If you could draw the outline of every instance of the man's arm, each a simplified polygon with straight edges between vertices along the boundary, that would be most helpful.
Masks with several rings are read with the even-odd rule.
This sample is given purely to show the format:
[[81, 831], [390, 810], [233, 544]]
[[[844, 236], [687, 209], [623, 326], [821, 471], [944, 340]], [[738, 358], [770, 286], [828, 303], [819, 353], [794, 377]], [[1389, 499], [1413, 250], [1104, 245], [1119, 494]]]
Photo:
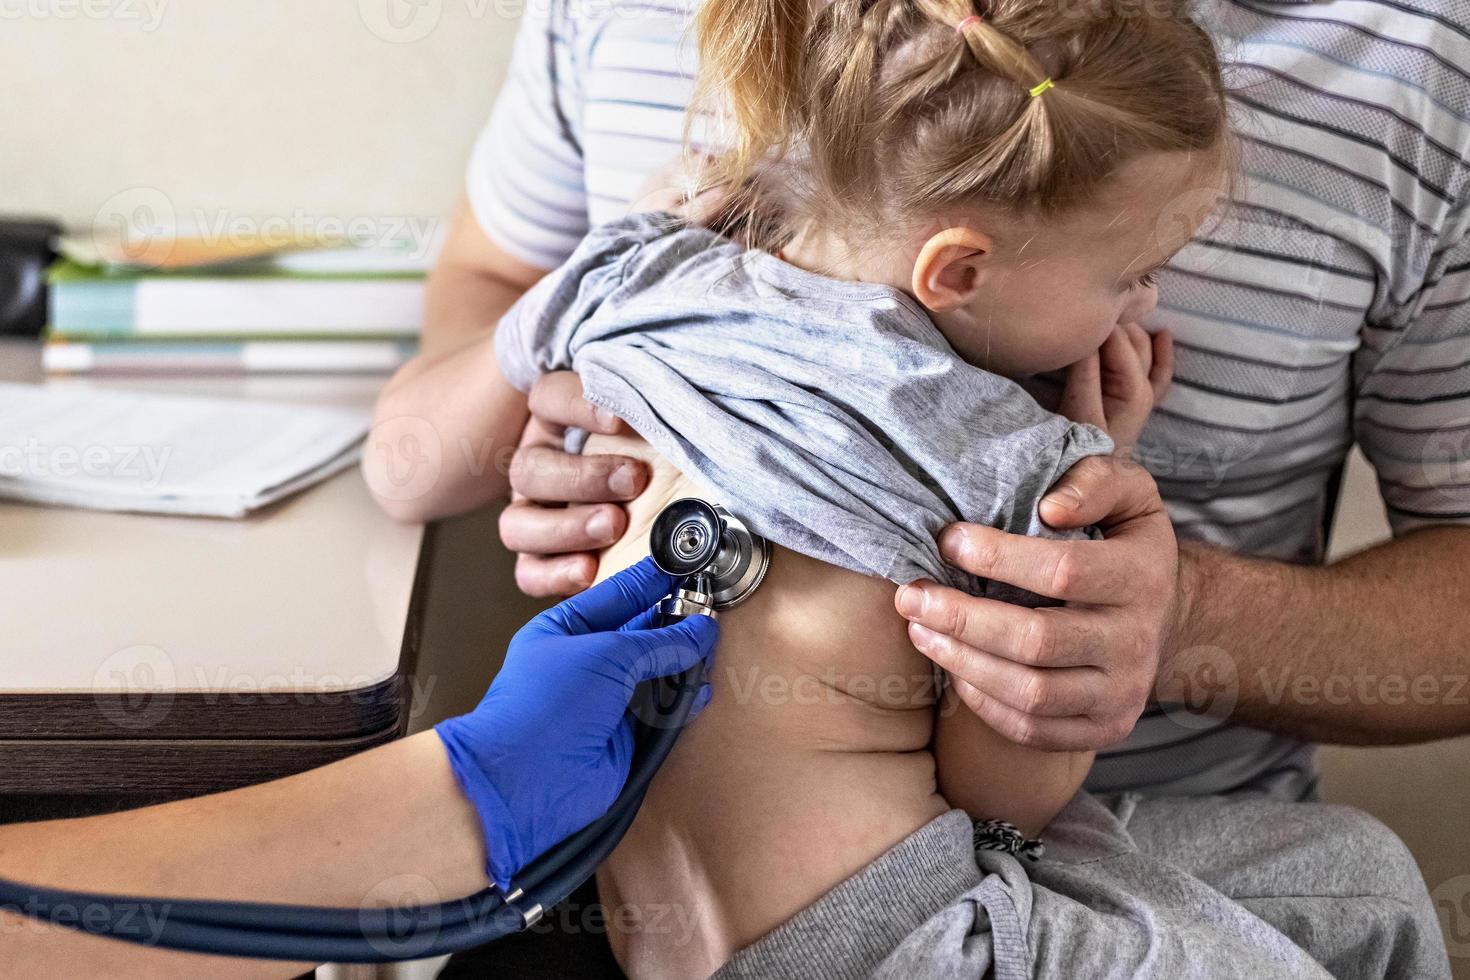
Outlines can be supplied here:
[[427, 280], [422, 356], [433, 359], [491, 334], [498, 320], [522, 294], [548, 271], [525, 263], [499, 246], [485, 234], [465, 198], [461, 198], [454, 213], [444, 247]]
[[[486, 888], [484, 843], [475, 810], [458, 788], [441, 741], [434, 732], [426, 732], [318, 770], [250, 788], [110, 816], [0, 827], [0, 875], [19, 881], [81, 891], [357, 907], [361, 904], [448, 901]], [[311, 965], [207, 957], [140, 946], [77, 933], [67, 928], [0, 912], [0, 978], [147, 977], [292, 977]]]
[[503, 496], [508, 489], [507, 457], [518, 441], [527, 416], [524, 397], [500, 377], [495, 361], [493, 334], [497, 321], [542, 274], [498, 247], [481, 230], [467, 203], [460, 201], [443, 251], [428, 278], [422, 351], [394, 374], [378, 398], [373, 427], [364, 449], [362, 467], [368, 485], [383, 509], [398, 520], [417, 522], [481, 506]]
[[1470, 528], [1444, 526], [1418, 530], [1325, 567], [1306, 567], [1237, 556], [1190, 542], [1180, 548], [1184, 616], [1161, 666], [1158, 693], [1164, 698], [1182, 685], [1226, 684], [1224, 703], [1234, 694], [1232, 717], [1249, 725], [1310, 740], [1356, 744], [1383, 744], [1421, 741], [1470, 733]]
[[[537, 594], [566, 594], [590, 584], [586, 556], [561, 553], [594, 550], [619, 536], [626, 520], [622, 507], [604, 501], [632, 499], [647, 476], [641, 465], [628, 461], [624, 476], [613, 479], [619, 460], [604, 460], [593, 466], [572, 466], [573, 475], [558, 481], [567, 458], [534, 453], [513, 464], [506, 459], [518, 443], [532, 450], [556, 446], [570, 412], [558, 407], [581, 396], [567, 394], [565, 386], [532, 396], [531, 403], [552, 405], [559, 422], [529, 426], [521, 439], [527, 412], [524, 399], [514, 404], [490, 398], [478, 368], [494, 360], [489, 339], [499, 318], [530, 285], [570, 254], [588, 226], [581, 147], [573, 132], [581, 107], [566, 101], [579, 87], [562, 76], [577, 69], [569, 55], [572, 26], [560, 4], [532, 4], [522, 14], [506, 80], [488, 122], [476, 142], [466, 172], [465, 199], [458, 207], [446, 246], [429, 278], [422, 357], [405, 366], [389, 385], [378, 411], [379, 424], [363, 470], [383, 507], [400, 520], [420, 521], [493, 503], [514, 483], [520, 504], [544, 492], [545, 483], [574, 486], [561, 494], [574, 505], [557, 509], [514, 506], [502, 513], [508, 541], [515, 533], [544, 541], [539, 554], [519, 558], [516, 579]], [[413, 485], [415, 475], [434, 486], [428, 495]], [[590, 431], [617, 431], [617, 426], [600, 427], [594, 416]], [[576, 488], [601, 482], [601, 493]], [[624, 492], [628, 472], [638, 485]]]
[[[475, 509], [505, 497], [513, 480], [534, 490], [546, 467], [554, 466], [560, 454], [537, 455], [536, 447], [558, 444], [562, 430], [528, 423], [528, 399], [503, 378], [496, 362], [493, 337], [496, 323], [515, 302], [544, 272], [515, 258], [488, 238], [466, 203], [461, 202], [444, 250], [429, 277], [422, 352], [398, 371], [381, 392], [363, 458], [364, 475], [380, 506], [398, 520], [418, 522]], [[565, 414], [555, 403], [572, 398], [586, 409], [589, 430], [616, 433], [622, 423], [598, 419], [576, 390], [574, 396], [554, 384], [536, 386], [530, 406], [552, 404], [542, 411]], [[598, 513], [609, 525], [610, 541], [620, 533], [624, 516], [620, 506], [571, 507], [554, 515], [563, 523], [573, 511], [584, 527]], [[577, 473], [601, 488], [586, 499], [605, 500], [608, 486], [623, 460], [604, 456]], [[642, 470], [628, 461], [629, 498], [640, 489]], [[514, 463], [521, 473], [512, 471], [512, 454], [518, 445], [527, 448]]]
[[[1302, 737], [1355, 743], [1416, 741], [1470, 732], [1470, 662], [1463, 640], [1470, 627], [1470, 528], [1425, 528], [1322, 569], [1236, 556], [1194, 544], [1176, 545], [1153, 480], [1136, 464], [1094, 456], [1077, 464], [1042, 503], [1042, 518], [1055, 527], [1102, 526], [1104, 541], [1053, 541], [1019, 536], [976, 525], [954, 525], [941, 540], [941, 552], [960, 568], [1067, 602], [1065, 606], [1029, 610], [926, 584], [918, 596], [900, 589], [900, 612], [932, 632], [913, 636], [919, 649], [979, 692], [966, 702], [992, 727], [1022, 744], [1054, 749], [1099, 748], [1121, 741], [1148, 700], [1170, 700], [1189, 682], [1223, 695], [1213, 701], [1247, 724]], [[923, 600], [921, 608], [905, 608], [905, 598]]]

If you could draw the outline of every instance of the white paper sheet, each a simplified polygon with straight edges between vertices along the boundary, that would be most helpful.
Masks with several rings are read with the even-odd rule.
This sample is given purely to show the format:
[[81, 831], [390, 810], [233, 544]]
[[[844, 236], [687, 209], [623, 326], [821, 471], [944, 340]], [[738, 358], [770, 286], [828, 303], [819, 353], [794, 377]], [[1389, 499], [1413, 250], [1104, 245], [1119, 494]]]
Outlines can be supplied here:
[[353, 464], [370, 423], [369, 411], [262, 401], [159, 395], [66, 386], [0, 384], [0, 497], [38, 503], [97, 509], [237, 518], [317, 482]]

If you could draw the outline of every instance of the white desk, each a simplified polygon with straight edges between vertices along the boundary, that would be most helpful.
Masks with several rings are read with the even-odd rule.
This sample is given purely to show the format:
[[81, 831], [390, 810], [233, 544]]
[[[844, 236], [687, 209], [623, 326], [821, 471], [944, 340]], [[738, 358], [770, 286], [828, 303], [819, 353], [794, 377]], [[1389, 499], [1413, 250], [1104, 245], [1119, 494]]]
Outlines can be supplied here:
[[[8, 614], [0, 639], [0, 793], [176, 795], [225, 788], [306, 768], [400, 735], [407, 721], [407, 684], [416, 654], [413, 603], [423, 530], [396, 525], [376, 510], [356, 469], [241, 521], [111, 514], [0, 503], [0, 590]], [[36, 344], [0, 341], [0, 380], [110, 386], [368, 406], [383, 381], [378, 377], [43, 380]]]

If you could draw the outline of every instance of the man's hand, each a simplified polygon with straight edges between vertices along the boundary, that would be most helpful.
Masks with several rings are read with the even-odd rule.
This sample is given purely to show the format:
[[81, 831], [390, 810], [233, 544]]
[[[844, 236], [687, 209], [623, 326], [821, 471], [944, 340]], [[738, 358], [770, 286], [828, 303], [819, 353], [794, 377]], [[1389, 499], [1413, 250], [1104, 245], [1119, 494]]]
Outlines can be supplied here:
[[897, 591], [896, 607], [910, 621], [909, 634], [916, 647], [948, 672], [961, 699], [996, 731], [1020, 744], [1048, 750], [1096, 750], [1122, 741], [1131, 731], [1154, 686], [1162, 656], [1181, 614], [1177, 542], [1154, 481], [1139, 465], [1114, 457], [1091, 457], [1076, 464], [1041, 502], [1041, 519], [1059, 529], [1098, 525], [1106, 537], [1103, 541], [1041, 539], [962, 522], [948, 527], [939, 540], [944, 558], [969, 572], [1063, 601], [1063, 606], [1033, 609], [969, 595], [931, 582], [916, 582]]
[[510, 477], [512, 499], [500, 516], [500, 534], [505, 547], [517, 552], [516, 581], [521, 591], [534, 596], [566, 596], [591, 586], [597, 571], [595, 551], [616, 541], [626, 530], [627, 516], [623, 503], [636, 497], [648, 483], [647, 466], [639, 460], [613, 455], [569, 455], [562, 450], [562, 437], [569, 426], [612, 436], [625, 430], [621, 420], [583, 400], [580, 378], [565, 370], [540, 377], [529, 393], [530, 421], [511, 462]]

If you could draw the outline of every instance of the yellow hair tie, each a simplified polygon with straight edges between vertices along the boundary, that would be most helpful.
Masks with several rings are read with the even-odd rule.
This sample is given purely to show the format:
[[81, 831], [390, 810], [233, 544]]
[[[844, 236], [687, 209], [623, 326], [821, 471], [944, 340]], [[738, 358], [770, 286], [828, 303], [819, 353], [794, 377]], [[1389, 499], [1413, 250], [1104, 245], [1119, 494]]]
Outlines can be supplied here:
[[1052, 78], [1047, 78], [1040, 83], [1029, 89], [1029, 93], [1030, 97], [1034, 98], [1039, 96], [1046, 91], [1054, 87], [1054, 82]]

